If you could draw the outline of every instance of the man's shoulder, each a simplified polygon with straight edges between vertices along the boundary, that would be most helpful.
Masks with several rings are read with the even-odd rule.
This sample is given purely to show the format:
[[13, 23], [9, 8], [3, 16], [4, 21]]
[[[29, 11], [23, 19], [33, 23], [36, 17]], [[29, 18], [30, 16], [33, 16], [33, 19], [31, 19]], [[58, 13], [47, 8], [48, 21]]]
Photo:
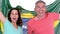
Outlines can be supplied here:
[[48, 12], [48, 14], [59, 14], [56, 12]]
[[59, 15], [59, 13], [55, 12], [48, 12], [48, 15], [52, 16], [57, 15]]
[[32, 24], [35, 22], [35, 18], [33, 18], [29, 20], [28, 23], [29, 24], [31, 25]]

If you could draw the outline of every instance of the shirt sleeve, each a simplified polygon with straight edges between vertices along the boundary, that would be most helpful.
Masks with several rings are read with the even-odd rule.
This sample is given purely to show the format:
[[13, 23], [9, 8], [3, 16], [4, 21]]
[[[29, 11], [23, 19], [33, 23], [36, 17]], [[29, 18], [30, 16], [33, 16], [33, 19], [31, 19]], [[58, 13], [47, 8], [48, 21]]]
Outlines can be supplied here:
[[53, 14], [54, 20], [58, 20], [59, 18], [59, 14], [57, 13], [55, 13]]
[[29, 23], [32, 21], [28, 22], [27, 28], [28, 26], [28, 30], [27, 34], [32, 34], [32, 27], [30, 26], [33, 26]]
[[4, 23], [4, 27], [9, 27], [11, 24], [9, 20], [7, 18], [6, 21]]
[[53, 12], [49, 14], [51, 15], [49, 16], [53, 16], [51, 18], [54, 20], [58, 20], [59, 18], [59, 13]]

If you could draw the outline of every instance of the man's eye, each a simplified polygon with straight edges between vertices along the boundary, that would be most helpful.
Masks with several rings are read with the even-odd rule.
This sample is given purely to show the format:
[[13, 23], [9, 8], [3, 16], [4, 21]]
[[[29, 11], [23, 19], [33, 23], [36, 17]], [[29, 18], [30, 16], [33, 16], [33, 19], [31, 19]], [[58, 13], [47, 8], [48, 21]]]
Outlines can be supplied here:
[[45, 6], [42, 6], [42, 8], [45, 8]]

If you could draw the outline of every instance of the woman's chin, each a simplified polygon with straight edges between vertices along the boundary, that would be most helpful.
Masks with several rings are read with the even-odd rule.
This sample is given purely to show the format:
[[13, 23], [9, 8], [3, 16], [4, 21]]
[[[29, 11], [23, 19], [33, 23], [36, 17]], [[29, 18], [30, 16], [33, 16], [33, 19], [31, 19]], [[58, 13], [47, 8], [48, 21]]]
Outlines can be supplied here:
[[16, 23], [16, 20], [13, 20], [15, 21], [11, 21], [14, 23]]

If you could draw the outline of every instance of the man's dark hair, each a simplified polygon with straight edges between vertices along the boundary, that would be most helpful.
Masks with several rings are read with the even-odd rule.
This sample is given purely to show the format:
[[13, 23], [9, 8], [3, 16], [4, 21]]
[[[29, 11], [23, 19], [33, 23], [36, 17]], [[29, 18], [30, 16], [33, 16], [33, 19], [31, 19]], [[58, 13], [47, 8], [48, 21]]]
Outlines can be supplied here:
[[34, 4], [42, 3], [46, 4], [44, 1], [40, 0], [38, 1]]

